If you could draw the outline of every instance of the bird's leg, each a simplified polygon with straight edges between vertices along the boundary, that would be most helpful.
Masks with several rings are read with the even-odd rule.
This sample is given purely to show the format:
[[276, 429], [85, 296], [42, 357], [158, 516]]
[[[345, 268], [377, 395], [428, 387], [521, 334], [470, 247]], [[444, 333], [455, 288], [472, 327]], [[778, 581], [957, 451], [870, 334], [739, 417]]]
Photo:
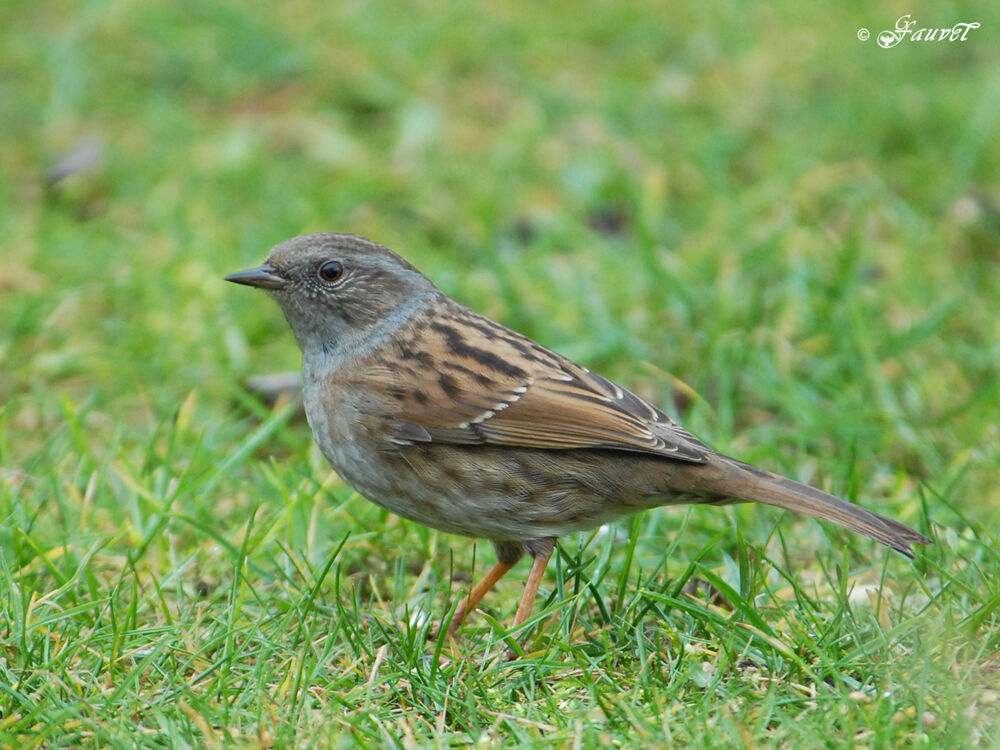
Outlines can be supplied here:
[[461, 625], [466, 615], [476, 607], [480, 601], [507, 572], [513, 567], [514, 563], [498, 561], [485, 576], [469, 593], [467, 598], [461, 601], [448, 627], [449, 634], [454, 636]]
[[514, 618], [513, 624], [515, 628], [527, 620], [531, 612], [545, 569], [552, 554], [553, 549], [551, 543], [545, 553], [533, 555], [532, 564], [519, 605]]
[[[554, 549], [555, 538], [543, 538], [528, 541], [523, 545], [532, 557], [532, 564], [519, 605], [514, 618], [513, 627], [517, 627], [526, 621], [530, 615], [546, 567]], [[503, 661], [511, 661], [517, 657], [516, 651], [512, 647], [505, 650], [503, 657]]]
[[[532, 556], [532, 565], [513, 623], [514, 627], [523, 623], [529, 616], [546, 567], [554, 549], [555, 540], [551, 537], [520, 542], [493, 542], [497, 555], [497, 561], [480, 582], [473, 587], [466, 598], [459, 603], [448, 627], [449, 634], [454, 636], [466, 617], [495, 585], [516, 563], [526, 550]], [[439, 629], [435, 629], [433, 636]]]
[[[460, 602], [454, 614], [448, 627], [449, 635], [454, 636], [467, 615], [476, 607], [481, 600], [493, 587], [517, 562], [524, 554], [524, 546], [518, 542], [497, 542], [493, 542], [497, 557], [497, 563], [490, 569], [486, 575], [470, 592], [467, 598]], [[435, 628], [431, 634], [433, 638], [440, 628]]]

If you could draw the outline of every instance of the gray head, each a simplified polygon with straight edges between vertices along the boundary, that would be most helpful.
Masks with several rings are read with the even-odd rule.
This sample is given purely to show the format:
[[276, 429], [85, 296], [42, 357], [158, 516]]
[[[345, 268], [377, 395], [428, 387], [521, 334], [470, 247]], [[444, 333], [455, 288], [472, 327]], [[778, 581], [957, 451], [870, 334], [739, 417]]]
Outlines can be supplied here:
[[324, 353], [355, 351], [373, 343], [386, 331], [397, 326], [430, 298], [440, 293], [436, 286], [405, 260], [387, 248], [366, 239], [348, 234], [323, 233], [299, 236], [281, 243], [272, 249], [265, 264], [257, 268], [228, 275], [226, 280], [264, 289], [279, 303], [306, 358]]

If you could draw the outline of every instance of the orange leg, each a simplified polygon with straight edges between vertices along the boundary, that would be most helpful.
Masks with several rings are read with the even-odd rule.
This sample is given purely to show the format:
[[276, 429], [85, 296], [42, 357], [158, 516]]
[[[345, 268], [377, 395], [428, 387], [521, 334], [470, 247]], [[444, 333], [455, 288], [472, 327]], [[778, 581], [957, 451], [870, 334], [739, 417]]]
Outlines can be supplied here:
[[552, 548], [546, 552], [533, 557], [531, 569], [512, 625], [516, 627], [526, 621], [530, 614], [545, 570], [552, 553]]
[[467, 599], [460, 603], [452, 619], [448, 629], [450, 635], [454, 636], [457, 632], [467, 614], [475, 608], [481, 600], [506, 573], [513, 567], [514, 563], [507, 563], [498, 561], [478, 584], [471, 590]]

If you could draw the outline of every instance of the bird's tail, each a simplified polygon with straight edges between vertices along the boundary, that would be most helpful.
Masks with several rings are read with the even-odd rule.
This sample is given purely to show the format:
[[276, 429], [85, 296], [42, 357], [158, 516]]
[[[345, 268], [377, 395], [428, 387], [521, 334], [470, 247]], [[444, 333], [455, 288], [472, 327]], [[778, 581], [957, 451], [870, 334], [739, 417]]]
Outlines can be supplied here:
[[736, 499], [763, 503], [832, 522], [851, 530], [867, 536], [912, 558], [912, 544], [928, 544], [931, 540], [908, 526], [870, 511], [857, 505], [804, 484], [764, 470], [717, 453], [709, 462], [721, 464], [718, 468], [722, 469], [712, 482], [712, 489]]

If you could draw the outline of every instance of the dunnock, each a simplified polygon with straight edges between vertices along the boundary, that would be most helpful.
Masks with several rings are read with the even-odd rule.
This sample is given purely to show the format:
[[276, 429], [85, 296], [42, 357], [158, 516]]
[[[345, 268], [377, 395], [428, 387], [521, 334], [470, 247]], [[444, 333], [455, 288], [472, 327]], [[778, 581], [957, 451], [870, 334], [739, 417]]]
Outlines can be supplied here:
[[556, 538], [661, 505], [691, 503], [718, 505], [752, 500], [835, 522], [912, 557], [911, 544], [930, 541], [913, 529], [821, 491], [715, 452], [654, 406], [612, 382], [452, 300], [403, 258], [381, 245], [356, 236], [330, 233], [299, 236], [274, 247], [263, 266], [226, 276], [229, 281], [265, 289], [280, 305], [303, 352], [304, 400], [307, 417], [323, 454], [342, 478], [370, 500], [406, 518], [447, 532], [491, 540], [498, 561], [461, 604], [451, 622], [451, 632], [526, 551], [534, 560], [514, 620], [515, 627], [528, 617]]

